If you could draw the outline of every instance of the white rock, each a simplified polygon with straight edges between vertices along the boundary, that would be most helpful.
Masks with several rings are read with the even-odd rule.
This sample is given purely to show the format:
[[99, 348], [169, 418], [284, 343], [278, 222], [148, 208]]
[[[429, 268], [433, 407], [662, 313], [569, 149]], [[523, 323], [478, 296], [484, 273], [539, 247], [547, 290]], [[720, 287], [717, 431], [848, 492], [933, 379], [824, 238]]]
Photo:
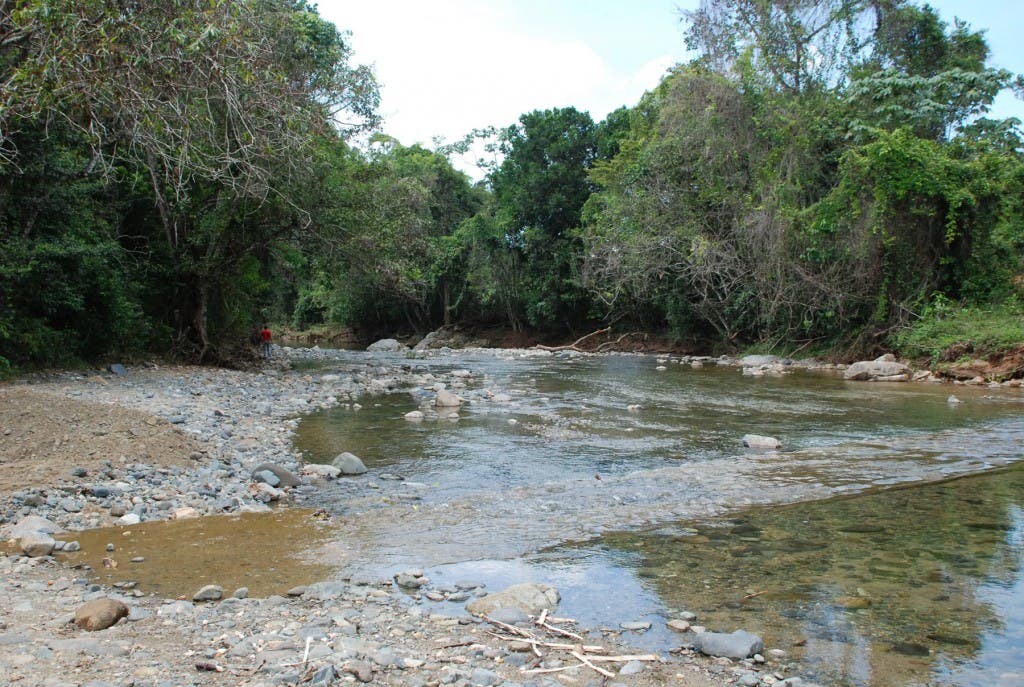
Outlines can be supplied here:
[[409, 412], [404, 415], [404, 419], [411, 422], [421, 422], [424, 418], [423, 412], [417, 410]]
[[777, 438], [752, 434], [748, 434], [743, 436], [742, 440], [744, 445], [751, 448], [772, 449], [777, 449], [781, 447], [781, 443]]
[[332, 465], [320, 464], [306, 464], [302, 469], [302, 474], [331, 479], [338, 477], [341, 473], [341, 469]]

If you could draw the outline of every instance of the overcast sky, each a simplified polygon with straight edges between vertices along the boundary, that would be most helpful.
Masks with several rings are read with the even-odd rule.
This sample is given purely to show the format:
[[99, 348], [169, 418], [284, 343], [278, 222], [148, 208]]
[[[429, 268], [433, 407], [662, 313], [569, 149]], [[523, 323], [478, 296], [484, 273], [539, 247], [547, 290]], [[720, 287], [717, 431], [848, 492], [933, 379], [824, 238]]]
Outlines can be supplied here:
[[[572, 106], [589, 112], [596, 122], [621, 105], [635, 105], [644, 91], [655, 86], [668, 67], [686, 58], [678, 7], [694, 7], [697, 0], [368, 0], [319, 0], [320, 14], [342, 30], [351, 31], [356, 62], [373, 65], [381, 88], [382, 129], [407, 146], [418, 142], [430, 146], [435, 135], [454, 142], [476, 127], [513, 125], [521, 114], [537, 109]], [[1018, 0], [933, 0], [929, 3], [949, 22], [955, 15], [968, 21], [973, 28], [984, 28], [993, 53], [991, 65], [1024, 73], [1024, 14]], [[1024, 103], [1007, 92], [998, 99], [995, 116], [1016, 116], [1024, 120]]]

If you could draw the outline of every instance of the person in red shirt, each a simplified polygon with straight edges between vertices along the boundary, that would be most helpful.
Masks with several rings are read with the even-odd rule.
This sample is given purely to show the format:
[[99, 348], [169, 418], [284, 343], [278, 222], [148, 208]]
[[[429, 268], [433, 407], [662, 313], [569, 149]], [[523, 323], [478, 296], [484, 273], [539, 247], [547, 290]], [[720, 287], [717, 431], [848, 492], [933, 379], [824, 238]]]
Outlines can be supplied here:
[[260, 332], [260, 339], [262, 343], [262, 353], [263, 357], [269, 359], [271, 356], [271, 345], [272, 333], [265, 323]]

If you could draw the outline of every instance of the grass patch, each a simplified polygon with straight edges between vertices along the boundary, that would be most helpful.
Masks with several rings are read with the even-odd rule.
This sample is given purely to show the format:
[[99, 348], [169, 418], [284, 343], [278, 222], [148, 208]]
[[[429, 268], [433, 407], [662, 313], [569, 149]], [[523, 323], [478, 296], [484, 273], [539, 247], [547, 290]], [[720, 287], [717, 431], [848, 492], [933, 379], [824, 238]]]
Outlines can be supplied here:
[[902, 330], [893, 337], [893, 344], [900, 356], [915, 359], [928, 358], [933, 362], [950, 362], [967, 357], [981, 357], [1006, 352], [1024, 345], [1024, 304], [1015, 299], [999, 304], [983, 306], [962, 306], [943, 299], [937, 299], [914, 324]]

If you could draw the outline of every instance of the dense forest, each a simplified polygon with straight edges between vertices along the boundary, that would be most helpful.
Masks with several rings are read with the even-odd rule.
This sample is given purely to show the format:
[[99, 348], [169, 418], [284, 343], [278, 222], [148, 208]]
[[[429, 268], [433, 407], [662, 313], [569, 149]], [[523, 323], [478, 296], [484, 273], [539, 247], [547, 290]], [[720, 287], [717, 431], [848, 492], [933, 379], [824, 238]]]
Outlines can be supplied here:
[[[303, 0], [169, 0], [160, 3], [102, 0], [0, 0], [0, 371], [153, 352], [213, 364], [240, 359], [253, 327], [264, 321], [299, 328], [321, 325], [352, 328], [367, 335], [424, 333], [443, 324], [504, 327], [556, 339], [603, 327], [652, 331], [706, 348], [864, 352], [894, 346], [925, 354], [944, 321], [984, 312], [1011, 341], [1021, 342], [1019, 292], [1024, 274], [1024, 151], [1020, 121], [985, 118], [994, 97], [1008, 87], [1024, 95], [1021, 77], [991, 67], [983, 32], [910, 0], [707, 0], [681, 17], [695, 60], [678, 65], [638, 102], [598, 121], [573, 107], [529, 112], [505, 128], [475, 131], [460, 143], [432, 148], [404, 145], [378, 129], [378, 93], [371, 69], [353, 63], [347, 36]], [[454, 168], [449, 157], [482, 138], [496, 156], [479, 184]]]

